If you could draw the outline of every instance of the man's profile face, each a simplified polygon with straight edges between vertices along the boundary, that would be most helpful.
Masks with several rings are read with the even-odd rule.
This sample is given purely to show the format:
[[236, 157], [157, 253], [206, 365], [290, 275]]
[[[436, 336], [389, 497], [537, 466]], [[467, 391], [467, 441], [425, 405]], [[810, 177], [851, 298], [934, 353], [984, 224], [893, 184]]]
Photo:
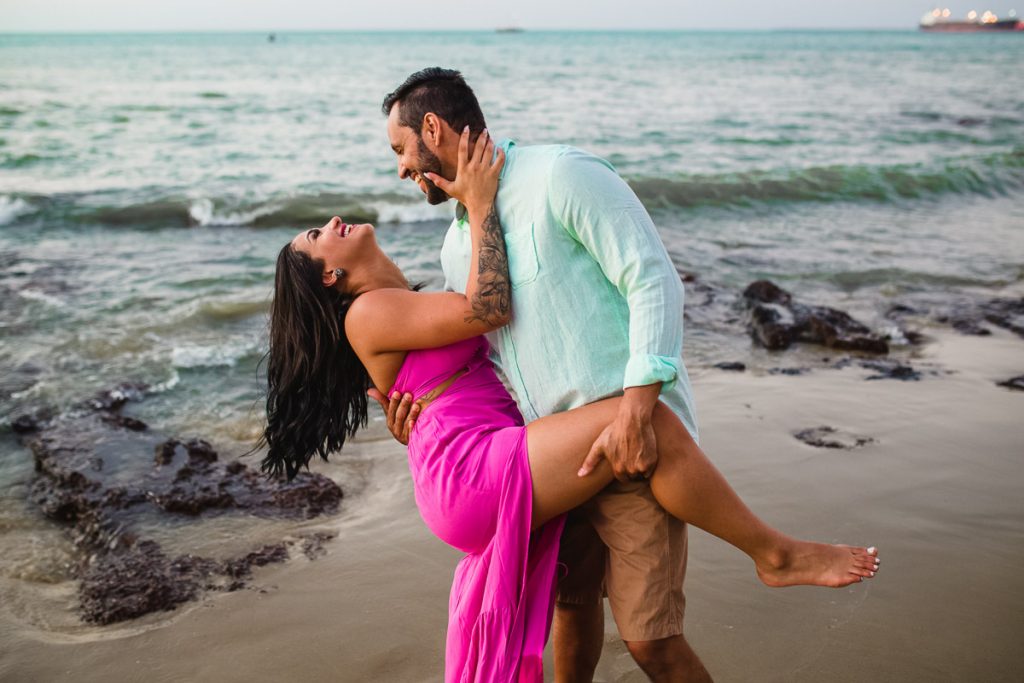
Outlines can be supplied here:
[[442, 166], [440, 160], [427, 146], [419, 132], [401, 124], [399, 120], [400, 103], [392, 107], [388, 118], [387, 129], [390, 145], [397, 157], [398, 176], [402, 179], [411, 179], [425, 195], [428, 203], [434, 205], [443, 203], [450, 199], [449, 195], [439, 188], [423, 174], [429, 172], [442, 175]]

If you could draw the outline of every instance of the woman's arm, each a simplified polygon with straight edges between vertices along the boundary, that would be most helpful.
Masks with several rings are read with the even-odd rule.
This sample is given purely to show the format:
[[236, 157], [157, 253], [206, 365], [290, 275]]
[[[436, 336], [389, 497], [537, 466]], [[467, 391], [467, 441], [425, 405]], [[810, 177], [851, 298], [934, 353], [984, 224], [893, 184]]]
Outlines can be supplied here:
[[511, 290], [505, 242], [495, 202], [492, 200], [486, 215], [476, 228], [477, 222], [470, 214], [472, 249], [471, 267], [467, 283], [466, 296], [473, 312], [472, 318], [485, 323], [495, 330], [509, 322], [511, 313]]
[[504, 240], [495, 202], [498, 179], [504, 160], [504, 152], [499, 149], [495, 157], [493, 142], [484, 130], [470, 151], [468, 127], [460, 137], [458, 170], [454, 182], [433, 174], [425, 174], [440, 188], [466, 206], [470, 222], [472, 245], [472, 265], [465, 295], [456, 292], [422, 293], [399, 289], [383, 289], [364, 293], [353, 303], [346, 317], [346, 331], [361, 355], [441, 346], [489, 332], [508, 323], [511, 312], [510, 280]]

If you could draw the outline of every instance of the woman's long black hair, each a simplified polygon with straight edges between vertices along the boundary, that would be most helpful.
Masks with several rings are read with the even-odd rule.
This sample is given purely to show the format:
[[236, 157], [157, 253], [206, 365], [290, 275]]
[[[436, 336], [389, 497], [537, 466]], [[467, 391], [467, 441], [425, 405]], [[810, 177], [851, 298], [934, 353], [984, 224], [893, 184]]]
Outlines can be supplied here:
[[285, 474], [289, 482], [317, 453], [325, 462], [329, 453], [336, 451], [367, 422], [367, 391], [370, 386], [370, 377], [348, 340], [344, 330], [344, 318], [354, 298], [322, 283], [324, 263], [292, 248], [289, 243], [280, 252], [277, 259], [274, 296], [270, 314], [270, 343], [267, 358], [268, 391], [266, 400], [267, 422], [261, 442], [269, 448], [261, 463], [261, 471], [274, 478]]

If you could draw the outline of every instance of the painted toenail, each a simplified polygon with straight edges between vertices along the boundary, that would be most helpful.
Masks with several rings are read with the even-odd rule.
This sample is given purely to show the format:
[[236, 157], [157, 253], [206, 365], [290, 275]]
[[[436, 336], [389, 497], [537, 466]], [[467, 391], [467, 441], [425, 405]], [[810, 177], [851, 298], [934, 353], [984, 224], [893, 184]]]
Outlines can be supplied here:
[[875, 553], [878, 550], [874, 547], [869, 547], [867, 550], [868, 553], [871, 554]]

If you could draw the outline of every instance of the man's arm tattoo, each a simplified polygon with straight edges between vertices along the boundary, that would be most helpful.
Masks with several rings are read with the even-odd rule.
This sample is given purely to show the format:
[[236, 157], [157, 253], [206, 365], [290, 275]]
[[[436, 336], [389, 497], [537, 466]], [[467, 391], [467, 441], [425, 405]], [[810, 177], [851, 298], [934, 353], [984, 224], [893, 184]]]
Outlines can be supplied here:
[[509, 273], [506, 248], [496, 204], [492, 203], [491, 207], [483, 223], [479, 249], [477, 289], [471, 300], [472, 315], [464, 319], [467, 323], [476, 320], [492, 325], [502, 324], [507, 320], [511, 306]]

